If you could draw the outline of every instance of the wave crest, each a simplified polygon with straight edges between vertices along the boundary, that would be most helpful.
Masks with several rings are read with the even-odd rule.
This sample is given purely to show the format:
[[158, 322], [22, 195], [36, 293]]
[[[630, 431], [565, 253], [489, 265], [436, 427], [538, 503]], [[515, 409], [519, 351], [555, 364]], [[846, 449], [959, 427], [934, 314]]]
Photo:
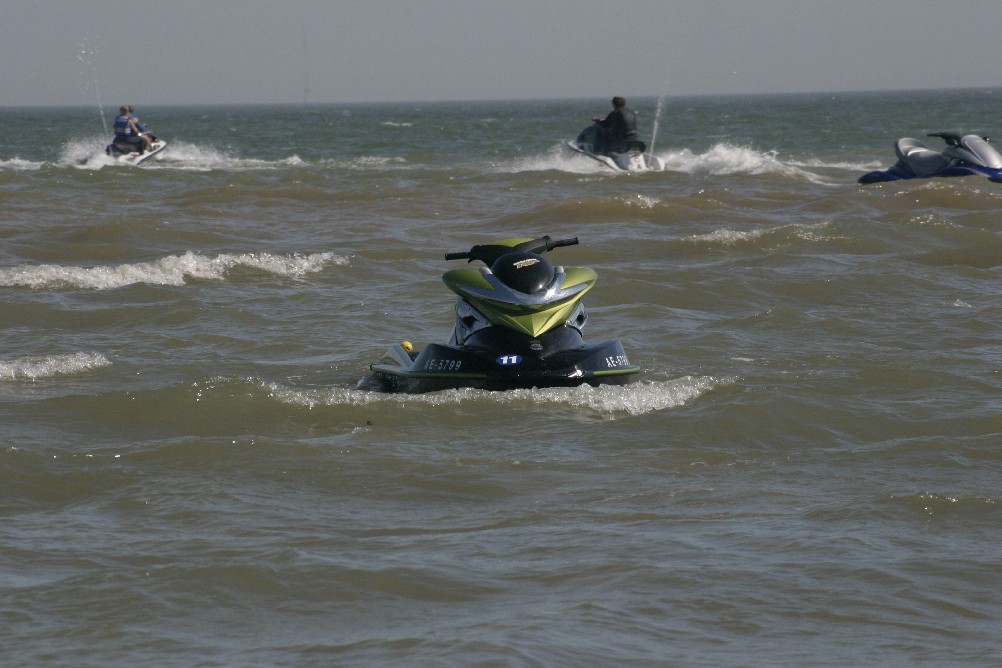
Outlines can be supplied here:
[[19, 380], [23, 379], [34, 380], [56, 376], [82, 373], [93, 369], [110, 366], [111, 362], [103, 355], [93, 352], [80, 352], [66, 355], [36, 356], [25, 357], [11, 361], [0, 361], [0, 381], [7, 380]]
[[223, 254], [211, 258], [189, 251], [181, 255], [168, 256], [155, 261], [112, 266], [85, 267], [53, 265], [24, 265], [0, 269], [0, 287], [25, 287], [35, 289], [67, 287], [77, 289], [105, 290], [118, 288], [138, 283], [179, 286], [191, 278], [205, 280], [223, 280], [228, 271], [237, 266], [244, 266], [282, 276], [297, 277], [318, 272], [330, 264], [347, 264], [348, 258], [328, 252], [309, 254], [276, 255], [269, 253]]
[[818, 177], [790, 163], [785, 163], [778, 158], [776, 151], [758, 151], [746, 146], [737, 146], [726, 143], [718, 143], [702, 154], [697, 154], [689, 149], [666, 152], [658, 155], [666, 164], [666, 171], [673, 171], [691, 174], [704, 173], [712, 175], [724, 175], [743, 174], [756, 175], [774, 173], [813, 180]]
[[733, 380], [708, 377], [686, 376], [666, 381], [640, 381], [621, 386], [603, 385], [596, 387], [585, 385], [567, 388], [521, 389], [498, 392], [469, 389], [462, 389], [411, 395], [391, 394], [354, 388], [336, 387], [321, 389], [297, 389], [274, 383], [262, 384], [271, 397], [281, 402], [313, 409], [319, 406], [361, 406], [384, 402], [392, 404], [456, 405], [471, 401], [485, 401], [502, 405], [523, 404], [530, 406], [549, 404], [590, 410], [611, 419], [621, 415], [635, 416], [681, 406], [718, 387], [732, 383]]
[[7, 160], [0, 160], [0, 171], [36, 171], [42, 168], [45, 163], [41, 162], [22, 159], [16, 156]]

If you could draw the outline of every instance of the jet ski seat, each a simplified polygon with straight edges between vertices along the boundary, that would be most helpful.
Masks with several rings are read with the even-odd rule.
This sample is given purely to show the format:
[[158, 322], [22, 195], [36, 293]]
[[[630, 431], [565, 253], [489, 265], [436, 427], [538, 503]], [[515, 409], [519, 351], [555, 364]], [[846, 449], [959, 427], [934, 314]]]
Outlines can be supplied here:
[[930, 149], [922, 142], [912, 138], [902, 138], [895, 143], [895, 151], [900, 161], [918, 177], [927, 177], [932, 175], [944, 168], [950, 163], [950, 159], [938, 152]]

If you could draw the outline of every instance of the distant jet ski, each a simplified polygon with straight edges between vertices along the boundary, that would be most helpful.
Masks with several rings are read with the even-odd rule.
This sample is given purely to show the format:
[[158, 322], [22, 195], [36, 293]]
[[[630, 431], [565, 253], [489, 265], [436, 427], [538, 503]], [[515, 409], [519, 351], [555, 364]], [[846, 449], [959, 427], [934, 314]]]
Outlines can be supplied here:
[[158, 138], [152, 137], [152, 146], [151, 150], [140, 153], [137, 146], [128, 144], [123, 142], [113, 142], [106, 147], [106, 153], [120, 162], [130, 164], [137, 165], [153, 157], [166, 148], [166, 142]]
[[961, 136], [955, 133], [939, 132], [926, 135], [932, 137], [941, 137], [948, 145], [940, 152], [929, 149], [923, 142], [910, 138], [900, 138], [895, 145], [895, 152], [899, 160], [889, 169], [869, 172], [859, 178], [858, 182], [864, 184], [916, 178], [947, 177], [978, 175], [985, 176], [991, 181], [1002, 183], [1002, 155], [991, 146], [987, 137], [982, 137], [972, 134]]
[[646, 145], [641, 141], [635, 140], [629, 144], [626, 151], [620, 153], [610, 152], [606, 154], [596, 153], [594, 149], [596, 135], [599, 129], [598, 124], [592, 124], [584, 129], [574, 140], [568, 142], [568, 146], [576, 152], [581, 153], [617, 171], [635, 172], [640, 171], [662, 171], [666, 168], [664, 161], [646, 152]]
[[114, 139], [105, 149], [106, 154], [119, 162], [136, 165], [146, 161], [159, 153], [166, 148], [167, 143], [141, 125], [140, 128], [151, 141], [151, 148], [147, 151], [144, 143], [133, 144], [123, 139]]

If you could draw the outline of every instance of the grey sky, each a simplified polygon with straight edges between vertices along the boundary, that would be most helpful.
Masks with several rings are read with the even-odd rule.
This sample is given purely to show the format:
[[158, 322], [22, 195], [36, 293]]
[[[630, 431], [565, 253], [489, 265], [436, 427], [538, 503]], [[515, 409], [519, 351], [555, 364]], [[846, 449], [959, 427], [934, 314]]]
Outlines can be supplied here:
[[308, 86], [310, 102], [346, 102], [639, 96], [1001, 86], [1002, 0], [604, 0], [157, 0], [5, 0], [0, 12], [0, 106], [117, 104], [125, 99], [135, 104], [300, 103]]

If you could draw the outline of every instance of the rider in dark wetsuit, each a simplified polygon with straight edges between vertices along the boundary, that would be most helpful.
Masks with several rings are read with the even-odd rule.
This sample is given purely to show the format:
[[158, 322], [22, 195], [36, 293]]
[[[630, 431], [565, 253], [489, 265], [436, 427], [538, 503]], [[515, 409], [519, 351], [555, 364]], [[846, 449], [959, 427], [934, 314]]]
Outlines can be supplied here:
[[600, 128], [595, 139], [594, 150], [596, 154], [606, 154], [610, 152], [624, 152], [629, 149], [630, 144], [637, 141], [636, 113], [627, 106], [624, 98], [617, 96], [612, 99], [613, 110], [603, 119], [596, 117], [592, 119]]

